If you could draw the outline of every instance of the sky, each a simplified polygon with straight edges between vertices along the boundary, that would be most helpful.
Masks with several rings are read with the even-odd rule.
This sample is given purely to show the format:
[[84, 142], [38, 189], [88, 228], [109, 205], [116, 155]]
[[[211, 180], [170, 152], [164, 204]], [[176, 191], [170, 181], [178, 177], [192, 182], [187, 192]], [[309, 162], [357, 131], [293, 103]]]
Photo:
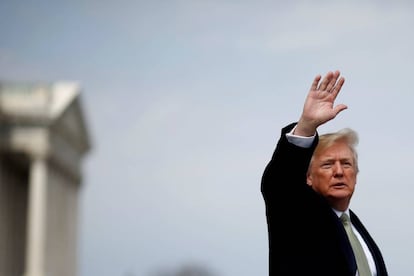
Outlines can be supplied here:
[[390, 275], [414, 275], [412, 263], [414, 202], [412, 196], [414, 189], [412, 177], [414, 148], [411, 138], [414, 134], [412, 125], [414, 96], [412, 74], [414, 39], [414, 4], [410, 1], [329, 1], [177, 0], [131, 1], [125, 0], [21, 1], [1, 0], [0, 5], [0, 80], [24, 82], [77, 81], [83, 88], [81, 99], [93, 146], [83, 163], [84, 184], [81, 191], [79, 237], [79, 276], [154, 276], [160, 272], [176, 270], [188, 265], [204, 267], [217, 276], [237, 276], [267, 275], [267, 233], [264, 204], [260, 191], [261, 175], [273, 151], [282, 127], [299, 118], [305, 97], [315, 75], [339, 69], [346, 80], [337, 102], [348, 105], [348, 109], [318, 130], [322, 133], [350, 126], [359, 133], [359, 177], [351, 207], [360, 217], [382, 250]]

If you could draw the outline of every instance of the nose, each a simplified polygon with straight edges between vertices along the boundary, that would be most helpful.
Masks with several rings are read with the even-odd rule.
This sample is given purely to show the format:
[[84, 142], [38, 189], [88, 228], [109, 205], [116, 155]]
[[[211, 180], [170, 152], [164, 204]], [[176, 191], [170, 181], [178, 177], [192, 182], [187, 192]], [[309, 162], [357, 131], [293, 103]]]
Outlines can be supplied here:
[[340, 162], [336, 162], [334, 166], [334, 177], [342, 177], [343, 175], [343, 171], [342, 164]]

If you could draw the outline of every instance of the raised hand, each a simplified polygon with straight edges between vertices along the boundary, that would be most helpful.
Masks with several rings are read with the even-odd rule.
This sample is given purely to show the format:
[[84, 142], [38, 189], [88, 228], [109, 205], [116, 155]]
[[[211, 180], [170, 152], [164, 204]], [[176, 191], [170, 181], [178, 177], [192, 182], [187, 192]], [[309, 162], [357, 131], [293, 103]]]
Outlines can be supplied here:
[[321, 77], [320, 75], [316, 76], [306, 99], [301, 117], [295, 130], [295, 135], [306, 136], [311, 136], [315, 134], [317, 127], [336, 117], [339, 113], [347, 108], [347, 106], [343, 104], [339, 104], [334, 107], [334, 102], [342, 87], [345, 81], [343, 77], [339, 77], [341, 72], [336, 71], [334, 72], [328, 72], [320, 83]]

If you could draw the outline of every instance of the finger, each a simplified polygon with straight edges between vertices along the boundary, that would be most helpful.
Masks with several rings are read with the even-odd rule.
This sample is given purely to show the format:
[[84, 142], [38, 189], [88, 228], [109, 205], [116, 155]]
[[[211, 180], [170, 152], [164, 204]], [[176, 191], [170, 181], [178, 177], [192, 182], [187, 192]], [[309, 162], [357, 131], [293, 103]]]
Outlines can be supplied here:
[[323, 79], [318, 89], [318, 90], [322, 91], [326, 90], [327, 86], [329, 83], [333, 75], [333, 73], [332, 72], [328, 72]]
[[334, 97], [335, 98], [336, 98], [342, 87], [345, 81], [345, 80], [342, 76], [336, 83], [336, 84], [333, 88], [331, 92]]
[[329, 82], [326, 88], [327, 91], [330, 92], [331, 92], [332, 89], [335, 85], [339, 77], [340, 73], [339, 71], [335, 71], [332, 76], [332, 77]]
[[311, 91], [317, 90], [318, 84], [321, 78], [321, 75], [317, 75], [314, 79], [314, 80], [311, 86]]

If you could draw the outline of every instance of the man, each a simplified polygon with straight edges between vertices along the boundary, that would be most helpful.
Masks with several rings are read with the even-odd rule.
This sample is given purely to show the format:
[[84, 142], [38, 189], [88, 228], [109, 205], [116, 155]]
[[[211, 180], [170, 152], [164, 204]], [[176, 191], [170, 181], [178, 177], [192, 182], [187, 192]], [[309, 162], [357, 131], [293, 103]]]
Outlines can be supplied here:
[[318, 136], [317, 127], [335, 118], [342, 111], [348, 107], [342, 104], [334, 105], [334, 102], [344, 83], [344, 78], [340, 77], [340, 71], [327, 73], [323, 80], [320, 75], [315, 78], [305, 102], [302, 114], [297, 124], [292, 124], [284, 128], [273, 157], [265, 170], [262, 181], [262, 193], [265, 199], [269, 238], [269, 272], [271, 276], [281, 275], [316, 276], [381, 276], [388, 275], [380, 250], [358, 218], [348, 207], [355, 187], [358, 171], [357, 154], [354, 147], [357, 142], [357, 134], [350, 129], [337, 133]]

